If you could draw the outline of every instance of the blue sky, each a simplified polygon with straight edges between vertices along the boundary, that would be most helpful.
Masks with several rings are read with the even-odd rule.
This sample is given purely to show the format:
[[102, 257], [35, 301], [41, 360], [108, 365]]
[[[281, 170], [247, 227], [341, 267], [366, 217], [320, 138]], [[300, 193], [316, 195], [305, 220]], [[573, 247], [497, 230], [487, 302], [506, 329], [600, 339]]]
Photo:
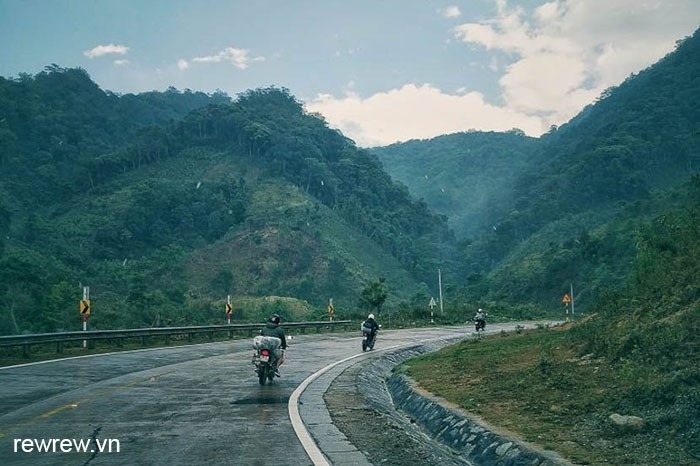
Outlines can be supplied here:
[[552, 125], [565, 123], [610, 86], [618, 85], [630, 74], [649, 66], [674, 49], [676, 41], [693, 33], [700, 25], [700, 0], [476, 0], [454, 1], [383, 0], [269, 1], [209, 0], [0, 0], [0, 77], [17, 77], [21, 72], [35, 74], [50, 64], [84, 68], [102, 88], [121, 93], [163, 90], [170, 86], [207, 92], [221, 90], [232, 96], [248, 89], [273, 85], [287, 88], [312, 111], [322, 113], [328, 122], [362, 146], [383, 145], [410, 139], [422, 139], [469, 129], [503, 131], [516, 127], [538, 137]]

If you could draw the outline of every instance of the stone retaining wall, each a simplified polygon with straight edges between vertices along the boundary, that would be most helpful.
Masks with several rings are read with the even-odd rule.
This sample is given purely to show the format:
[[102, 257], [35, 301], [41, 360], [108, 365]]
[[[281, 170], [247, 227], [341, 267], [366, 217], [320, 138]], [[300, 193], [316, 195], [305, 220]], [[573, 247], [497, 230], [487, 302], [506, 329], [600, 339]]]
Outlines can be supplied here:
[[474, 464], [481, 466], [552, 466], [570, 464], [553, 454], [533, 450], [515, 439], [491, 432], [474, 420], [466, 417], [456, 411], [420, 394], [415, 390], [411, 381], [406, 376], [394, 374], [390, 376], [386, 382], [396, 408], [407, 414], [424, 430], [434, 438]]

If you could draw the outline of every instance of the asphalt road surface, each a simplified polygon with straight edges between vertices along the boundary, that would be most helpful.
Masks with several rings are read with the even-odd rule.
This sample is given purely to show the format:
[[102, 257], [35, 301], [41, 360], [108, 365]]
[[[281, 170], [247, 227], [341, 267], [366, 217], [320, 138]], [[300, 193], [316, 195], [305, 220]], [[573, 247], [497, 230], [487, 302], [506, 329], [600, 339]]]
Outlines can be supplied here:
[[[0, 369], [0, 465], [205, 465], [216, 464], [251, 465], [311, 465], [312, 461], [296, 434], [288, 412], [290, 394], [308, 377], [332, 363], [362, 353], [359, 331], [347, 334], [293, 335], [281, 373], [272, 385], [260, 386], [251, 363], [252, 351], [251, 340], [245, 340], [83, 357]], [[380, 334], [375, 352], [369, 352], [352, 361], [367, 357], [381, 357], [382, 347], [410, 344], [426, 339], [470, 334], [471, 328], [462, 328], [385, 331]]]

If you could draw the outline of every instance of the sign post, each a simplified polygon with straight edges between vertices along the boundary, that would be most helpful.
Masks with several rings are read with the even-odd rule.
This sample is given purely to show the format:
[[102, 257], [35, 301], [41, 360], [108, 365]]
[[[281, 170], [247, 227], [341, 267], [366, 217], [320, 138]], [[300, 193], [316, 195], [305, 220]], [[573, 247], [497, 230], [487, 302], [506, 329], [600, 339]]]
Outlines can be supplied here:
[[231, 297], [229, 294], [227, 297], [227, 302], [225, 308], [226, 310], [227, 324], [230, 324], [231, 322], [232, 309], [231, 302]]
[[333, 321], [334, 311], [333, 298], [329, 299], [329, 304], [327, 310], [328, 315], [329, 317], [329, 321]]
[[433, 312], [436, 305], [435, 299], [432, 296], [429, 303], [431, 319], [430, 322], [433, 323], [434, 323], [433, 316]]
[[565, 293], [562, 299], [562, 303], [563, 302], [565, 306], [566, 316], [566, 320], [569, 321], [569, 304], [572, 303], [572, 299], [568, 293]]
[[[83, 290], [83, 298], [80, 302], [79, 306], [79, 310], [82, 318], [83, 326], [83, 331], [87, 331], [87, 321], [90, 315], [91, 310], [90, 306], [89, 287], [84, 285]], [[83, 340], [83, 348], [87, 348], [87, 340]]]
[[571, 306], [571, 314], [572, 320], [574, 317], [574, 294], [573, 285], [571, 282], [570, 286], [570, 290]]

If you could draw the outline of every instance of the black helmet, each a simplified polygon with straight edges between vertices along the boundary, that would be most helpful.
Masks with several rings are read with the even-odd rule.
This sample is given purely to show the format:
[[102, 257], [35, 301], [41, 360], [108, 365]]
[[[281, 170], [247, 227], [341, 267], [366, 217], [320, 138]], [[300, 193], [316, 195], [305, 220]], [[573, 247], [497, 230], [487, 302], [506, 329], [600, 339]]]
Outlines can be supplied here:
[[274, 314], [274, 315], [270, 317], [270, 322], [277, 324], [279, 324], [281, 319], [280, 320], [280, 316], [278, 314]]

